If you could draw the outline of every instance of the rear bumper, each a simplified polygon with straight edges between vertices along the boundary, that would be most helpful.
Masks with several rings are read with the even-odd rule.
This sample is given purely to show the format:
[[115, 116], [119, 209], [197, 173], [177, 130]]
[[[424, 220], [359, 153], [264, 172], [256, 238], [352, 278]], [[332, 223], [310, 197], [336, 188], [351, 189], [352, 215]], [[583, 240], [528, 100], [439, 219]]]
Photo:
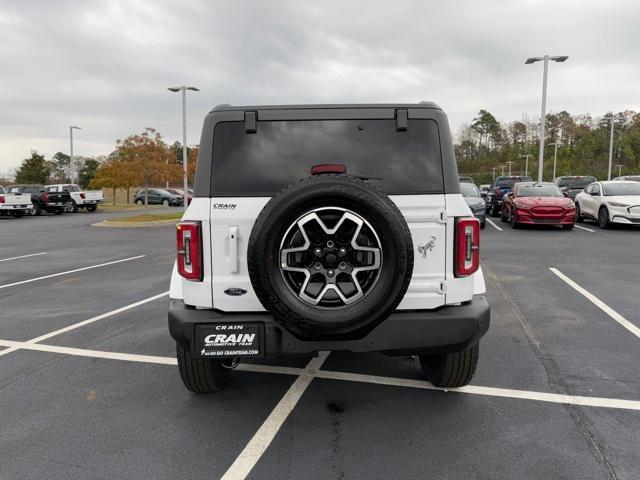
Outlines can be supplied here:
[[220, 323], [260, 323], [264, 325], [264, 357], [271, 358], [286, 354], [306, 354], [319, 351], [340, 350], [356, 352], [381, 352], [391, 355], [414, 355], [443, 353], [463, 350], [473, 345], [487, 332], [490, 322], [490, 308], [485, 296], [476, 295], [472, 301], [460, 306], [449, 306], [434, 310], [396, 311], [363, 338], [355, 340], [308, 341], [299, 339], [280, 326], [269, 313], [225, 313], [214, 310], [199, 310], [185, 305], [182, 300], [171, 300], [168, 314], [169, 330], [175, 341], [190, 351], [195, 358], [200, 354], [194, 340], [196, 325], [214, 325]]

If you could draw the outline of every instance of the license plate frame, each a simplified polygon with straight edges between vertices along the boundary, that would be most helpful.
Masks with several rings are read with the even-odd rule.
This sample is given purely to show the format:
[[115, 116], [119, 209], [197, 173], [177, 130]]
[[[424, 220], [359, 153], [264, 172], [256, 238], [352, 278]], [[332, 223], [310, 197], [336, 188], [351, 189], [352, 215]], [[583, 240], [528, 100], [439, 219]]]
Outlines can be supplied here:
[[229, 322], [217, 324], [200, 324], [195, 326], [194, 353], [197, 357], [215, 359], [234, 358], [264, 358], [264, 325], [259, 323]]

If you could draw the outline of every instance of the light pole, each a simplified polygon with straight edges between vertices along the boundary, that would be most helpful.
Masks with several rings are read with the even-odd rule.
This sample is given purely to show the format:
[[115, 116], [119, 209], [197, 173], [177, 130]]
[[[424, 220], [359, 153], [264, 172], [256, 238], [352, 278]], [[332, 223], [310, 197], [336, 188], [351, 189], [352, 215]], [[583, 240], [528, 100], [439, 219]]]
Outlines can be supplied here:
[[530, 154], [524, 154], [519, 156], [522, 158], [525, 157], [525, 171], [524, 175], [527, 176], [528, 176], [528, 167], [529, 157], [534, 156]]
[[543, 73], [542, 106], [541, 107], [540, 134], [538, 178], [539, 183], [543, 181], [543, 168], [544, 146], [544, 139], [546, 115], [546, 98], [547, 84], [548, 62], [550, 60], [557, 62], [564, 62], [570, 57], [566, 56], [553, 56], [545, 55], [542, 57], [531, 57], [526, 60], [524, 64], [532, 64], [539, 61], [543, 61], [544, 64]]
[[69, 166], [71, 167], [73, 164], [73, 159], [74, 155], [73, 150], [73, 130], [76, 129], [81, 129], [81, 127], [75, 126], [69, 126], [70, 144], [70, 157]]
[[619, 171], [618, 173], [618, 177], [621, 177], [621, 170], [623, 166], [624, 168], [624, 165], [623, 164], [619, 164], [615, 166], [617, 167]]
[[501, 171], [501, 176], [504, 176], [504, 173], [505, 165], [500, 165]]
[[496, 167], [493, 167], [491, 168], [492, 172], [492, 181], [495, 181], [495, 175]]
[[186, 90], [198, 91], [200, 90], [194, 86], [182, 86], [178, 87], [171, 87], [167, 89], [172, 92], [182, 92], [182, 116], [183, 138], [183, 189], [184, 197], [183, 204], [185, 211], [188, 207], [188, 169], [186, 128]]
[[510, 161], [505, 162], [508, 164], [508, 175], [511, 176], [511, 165], [516, 162]]
[[555, 180], [556, 176], [557, 155], [558, 143], [559, 143], [557, 139], [554, 143], [549, 144], [549, 146], [553, 145], [554, 147], [554, 157], [553, 170], [553, 174], [552, 181]]
[[611, 122], [610, 138], [609, 153], [608, 175], [608, 180], [611, 180], [612, 166], [613, 145], [614, 125], [614, 118], [612, 113]]

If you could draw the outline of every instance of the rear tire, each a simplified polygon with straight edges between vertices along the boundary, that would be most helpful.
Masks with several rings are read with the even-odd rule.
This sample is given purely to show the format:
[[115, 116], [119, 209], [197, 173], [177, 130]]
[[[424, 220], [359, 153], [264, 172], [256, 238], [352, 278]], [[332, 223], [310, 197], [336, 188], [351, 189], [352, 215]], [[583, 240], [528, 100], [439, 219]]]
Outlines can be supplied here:
[[574, 226], [574, 224], [569, 224], [571, 225], [563, 225], [563, 229], [566, 230], [573, 230]]
[[164, 199], [163, 201], [162, 199], [162, 205], [165, 207], [169, 207], [170, 205], [170, 203], [168, 199]]
[[575, 205], [575, 221], [579, 223], [585, 222], [584, 221], [584, 217], [581, 212], [580, 206], [578, 202], [576, 202]]
[[483, 220], [480, 225], [481, 230], [482, 229], [485, 229], [486, 225], [486, 222], [487, 221]]
[[180, 376], [186, 388], [191, 391], [197, 393], [209, 393], [221, 391], [228, 382], [230, 377], [230, 369], [224, 367], [221, 360], [214, 360], [203, 358], [193, 358], [190, 352], [177, 345], [177, 359]]
[[137, 201], [135, 202], [138, 207], [142, 207], [144, 204], [144, 200], [140, 199], [137, 199], [139, 200], [135, 200]]
[[498, 217], [499, 213], [496, 206], [494, 205], [492, 205], [490, 211], [490, 215], [495, 218], [496, 217]]
[[13, 215], [16, 218], [22, 218], [24, 214], [24, 212], [14, 212]]
[[38, 204], [33, 203], [28, 212], [30, 216], [38, 216], [41, 214], [41, 210]]
[[506, 223], [508, 220], [508, 219], [505, 213], [504, 214], [504, 210], [501, 210], [500, 219], [501, 221]]
[[87, 211], [91, 213], [96, 211], [97, 207], [96, 205], [89, 205], [86, 207]]
[[420, 363], [426, 377], [434, 386], [448, 388], [452, 388], [461, 387], [470, 383], [476, 370], [479, 356], [479, 342], [465, 351], [429, 356], [420, 356]]

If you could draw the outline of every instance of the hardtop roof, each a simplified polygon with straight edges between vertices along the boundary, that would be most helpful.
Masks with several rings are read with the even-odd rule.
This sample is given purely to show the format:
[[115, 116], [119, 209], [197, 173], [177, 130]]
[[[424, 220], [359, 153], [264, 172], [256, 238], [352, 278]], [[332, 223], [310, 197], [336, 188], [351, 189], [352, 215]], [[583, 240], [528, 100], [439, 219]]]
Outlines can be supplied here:
[[414, 104], [403, 103], [357, 104], [306, 104], [284, 105], [239, 105], [221, 104], [214, 107], [209, 113], [220, 111], [275, 110], [317, 109], [363, 109], [370, 108], [412, 108], [433, 109], [442, 110], [438, 105], [433, 102], [422, 101]]

